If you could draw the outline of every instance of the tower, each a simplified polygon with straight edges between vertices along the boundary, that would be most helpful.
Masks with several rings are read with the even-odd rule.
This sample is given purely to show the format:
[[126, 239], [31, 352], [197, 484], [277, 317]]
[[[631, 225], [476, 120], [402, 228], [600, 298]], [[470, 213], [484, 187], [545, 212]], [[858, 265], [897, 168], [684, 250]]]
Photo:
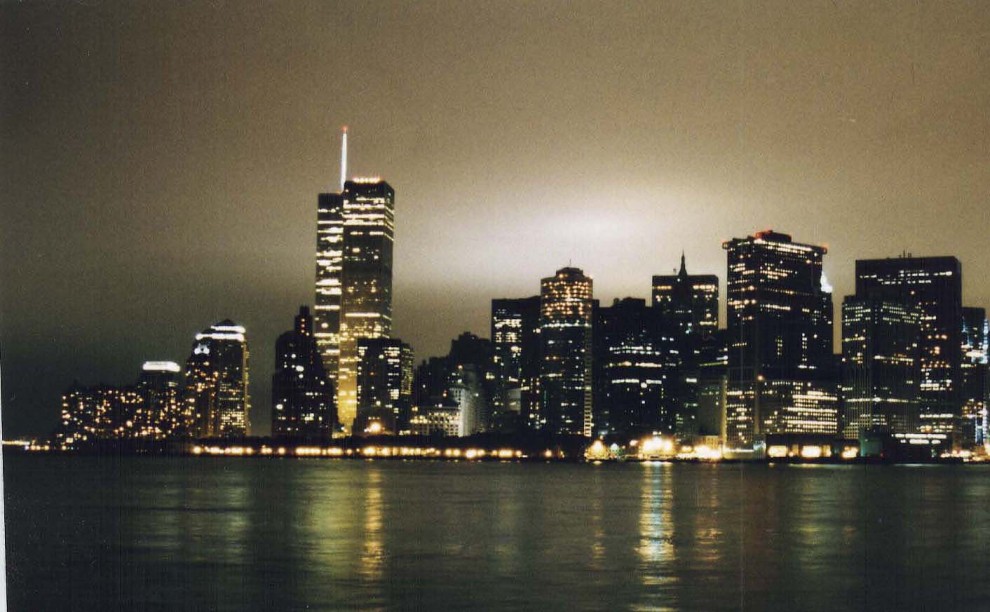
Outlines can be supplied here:
[[540, 331], [541, 341], [541, 364], [539, 380], [539, 405], [536, 423], [554, 433], [590, 436], [592, 431], [592, 334], [593, 294], [592, 279], [584, 275], [581, 269], [566, 267], [541, 281]]
[[338, 422], [348, 432], [357, 413], [357, 341], [362, 338], [387, 338], [391, 331], [392, 271], [394, 232], [394, 189], [380, 178], [355, 178], [347, 181], [347, 131], [344, 127], [342, 138], [340, 193], [322, 193], [318, 197], [316, 271], [315, 294], [315, 337], [327, 374], [336, 382]]
[[187, 415], [192, 424], [193, 435], [199, 437], [234, 437], [248, 435], [250, 428], [249, 417], [250, 405], [248, 391], [248, 359], [249, 355], [245, 328], [225, 319], [196, 335], [192, 352], [187, 361], [186, 395]]
[[333, 430], [336, 398], [333, 382], [328, 377], [314, 337], [312, 319], [308, 307], [301, 306], [292, 330], [281, 334], [275, 344], [275, 372], [272, 379], [272, 434], [276, 436], [292, 436], [308, 438], [329, 438]]
[[833, 380], [831, 288], [825, 282], [822, 272], [823, 258], [827, 251], [824, 247], [797, 243], [788, 235], [770, 230], [725, 242], [722, 247], [727, 251], [728, 358], [727, 425], [727, 446], [736, 449], [752, 448], [766, 434], [834, 434], [837, 430], [837, 391]]

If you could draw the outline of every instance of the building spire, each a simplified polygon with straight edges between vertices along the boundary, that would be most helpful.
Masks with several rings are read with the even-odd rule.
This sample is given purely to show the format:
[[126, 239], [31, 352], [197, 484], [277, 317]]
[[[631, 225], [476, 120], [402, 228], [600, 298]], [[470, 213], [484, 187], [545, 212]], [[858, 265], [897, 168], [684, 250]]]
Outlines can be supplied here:
[[340, 190], [343, 192], [346, 179], [347, 161], [347, 127], [346, 125], [342, 127], [342, 140], [341, 157], [340, 180]]
[[680, 265], [679, 276], [687, 276], [685, 257], [685, 252], [682, 250]]

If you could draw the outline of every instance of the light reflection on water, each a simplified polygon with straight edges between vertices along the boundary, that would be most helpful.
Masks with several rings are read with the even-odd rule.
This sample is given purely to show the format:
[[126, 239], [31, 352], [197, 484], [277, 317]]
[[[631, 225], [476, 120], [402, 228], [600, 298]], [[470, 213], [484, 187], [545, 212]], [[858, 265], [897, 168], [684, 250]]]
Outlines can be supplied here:
[[235, 459], [110, 459], [14, 456], [4, 460], [10, 609], [137, 608], [260, 610], [413, 607], [419, 608], [748, 609], [982, 608], [988, 603], [990, 567], [990, 470], [964, 466], [930, 468], [652, 464], [633, 465], [501, 464]]

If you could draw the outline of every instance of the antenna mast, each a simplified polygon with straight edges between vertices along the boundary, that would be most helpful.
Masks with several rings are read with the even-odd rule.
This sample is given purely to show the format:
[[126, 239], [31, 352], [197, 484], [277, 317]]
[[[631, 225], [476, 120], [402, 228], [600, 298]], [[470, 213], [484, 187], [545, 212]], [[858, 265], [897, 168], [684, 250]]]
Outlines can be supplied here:
[[347, 159], [347, 126], [342, 126], [342, 142], [341, 157], [340, 180], [340, 190], [343, 192], [346, 179]]

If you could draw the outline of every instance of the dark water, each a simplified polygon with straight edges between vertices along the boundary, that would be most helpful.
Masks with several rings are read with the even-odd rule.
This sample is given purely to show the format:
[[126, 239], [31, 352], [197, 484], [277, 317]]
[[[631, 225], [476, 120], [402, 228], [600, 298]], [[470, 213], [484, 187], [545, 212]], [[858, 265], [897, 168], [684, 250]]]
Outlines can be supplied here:
[[365, 608], [468, 609], [802, 609], [989, 609], [990, 600], [990, 468], [960, 466], [827, 466], [490, 464], [257, 459], [6, 457], [4, 461], [9, 605], [12, 610], [84, 609], [271, 610]]

